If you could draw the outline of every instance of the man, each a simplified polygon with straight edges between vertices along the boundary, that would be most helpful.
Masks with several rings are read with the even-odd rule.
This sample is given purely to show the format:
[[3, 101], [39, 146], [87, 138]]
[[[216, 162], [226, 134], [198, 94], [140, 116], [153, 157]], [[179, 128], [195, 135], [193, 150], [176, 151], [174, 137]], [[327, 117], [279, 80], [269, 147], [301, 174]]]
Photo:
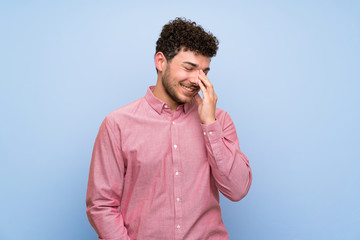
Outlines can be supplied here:
[[[99, 235], [99, 239], [113, 240], [134, 239], [165, 239], [229, 239], [228, 234], [223, 223], [219, 203], [219, 191], [232, 201], [238, 201], [246, 195], [251, 185], [251, 171], [248, 159], [240, 150], [235, 128], [233, 122], [225, 111], [216, 108], [217, 97], [211, 83], [207, 77], [211, 58], [215, 55], [218, 48], [218, 40], [211, 33], [205, 32], [203, 28], [186, 19], [177, 18], [164, 26], [157, 42], [155, 58], [155, 65], [158, 73], [156, 86], [150, 86], [145, 96], [109, 114], [101, 125], [94, 147], [90, 170], [86, 202], [89, 221]], [[201, 90], [203, 99], [197, 94]]]

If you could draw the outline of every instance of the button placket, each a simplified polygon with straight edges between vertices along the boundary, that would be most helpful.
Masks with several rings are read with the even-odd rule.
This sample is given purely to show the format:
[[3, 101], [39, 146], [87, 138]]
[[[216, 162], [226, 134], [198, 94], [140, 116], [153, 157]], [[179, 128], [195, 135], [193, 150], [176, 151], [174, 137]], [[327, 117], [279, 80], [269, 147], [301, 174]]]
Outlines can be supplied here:
[[175, 217], [174, 222], [175, 226], [175, 239], [183, 239], [181, 228], [182, 224], [182, 206], [181, 202], [182, 192], [182, 178], [181, 157], [180, 159], [181, 151], [181, 144], [179, 141], [179, 134], [180, 130], [176, 120], [173, 119], [179, 117], [175, 112], [172, 117], [170, 124], [171, 130], [172, 155], [173, 164], [174, 188], [174, 201]]

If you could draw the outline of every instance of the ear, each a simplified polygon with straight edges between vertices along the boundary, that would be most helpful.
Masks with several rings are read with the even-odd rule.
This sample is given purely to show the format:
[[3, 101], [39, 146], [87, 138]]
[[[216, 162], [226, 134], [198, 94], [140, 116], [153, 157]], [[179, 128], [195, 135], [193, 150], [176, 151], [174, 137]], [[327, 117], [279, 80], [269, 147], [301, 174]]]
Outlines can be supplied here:
[[167, 63], [167, 61], [164, 54], [161, 52], [157, 52], [155, 56], [155, 64], [156, 68], [159, 72], [163, 72], [165, 70]]

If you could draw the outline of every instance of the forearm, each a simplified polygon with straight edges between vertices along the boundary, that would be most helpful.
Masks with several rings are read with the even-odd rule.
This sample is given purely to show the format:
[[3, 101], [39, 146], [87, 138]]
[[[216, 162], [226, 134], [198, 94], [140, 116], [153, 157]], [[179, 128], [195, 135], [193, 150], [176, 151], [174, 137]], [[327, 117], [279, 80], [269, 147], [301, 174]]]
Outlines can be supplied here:
[[247, 194], [250, 188], [252, 177], [251, 169], [247, 158], [241, 151], [238, 142], [234, 125], [230, 119], [225, 122], [225, 126], [221, 126], [218, 120], [214, 123], [209, 125], [202, 125], [208, 154], [208, 161], [211, 167], [212, 173], [218, 188], [226, 197], [233, 201], [239, 201]]
[[101, 160], [104, 158], [97, 156], [96, 158], [97, 153], [95, 153], [91, 164], [86, 199], [86, 204], [87, 208], [86, 212], [90, 223], [99, 236], [99, 239], [105, 240], [125, 240], [129, 239], [122, 215], [119, 211], [120, 201], [121, 197], [117, 189], [120, 189], [115, 180], [109, 173], [109, 169], [112, 169], [106, 163], [105, 167]]
[[97, 200], [88, 194], [86, 199], [87, 207], [86, 212], [90, 223], [98, 235], [100, 240], [126, 240], [130, 239], [128, 236], [127, 229], [125, 228], [123, 218], [120, 212], [118, 207], [112, 206], [108, 202], [98, 199]]

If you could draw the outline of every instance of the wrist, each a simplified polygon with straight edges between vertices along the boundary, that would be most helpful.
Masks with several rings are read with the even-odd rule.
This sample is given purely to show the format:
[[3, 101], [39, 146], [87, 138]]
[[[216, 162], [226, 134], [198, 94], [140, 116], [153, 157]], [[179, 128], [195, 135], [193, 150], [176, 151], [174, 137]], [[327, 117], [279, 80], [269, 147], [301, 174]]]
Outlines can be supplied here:
[[210, 119], [203, 121], [202, 120], [202, 124], [207, 125], [214, 123], [216, 120], [216, 118], [212, 118], [214, 119]]

